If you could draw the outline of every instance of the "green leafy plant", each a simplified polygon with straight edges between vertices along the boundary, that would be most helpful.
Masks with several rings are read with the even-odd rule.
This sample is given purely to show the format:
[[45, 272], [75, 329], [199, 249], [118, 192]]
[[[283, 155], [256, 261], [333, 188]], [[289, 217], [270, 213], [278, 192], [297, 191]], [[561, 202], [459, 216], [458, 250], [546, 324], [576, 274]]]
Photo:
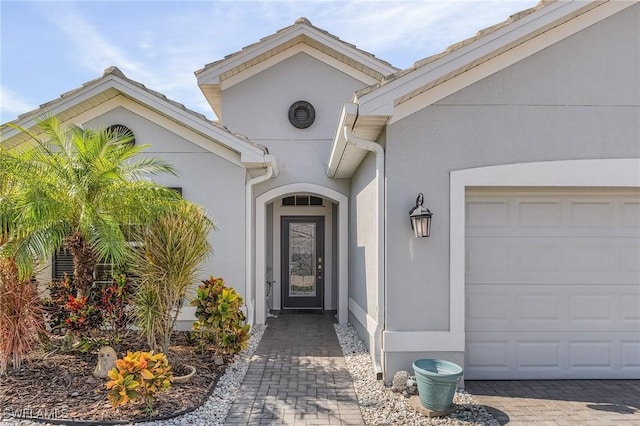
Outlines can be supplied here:
[[134, 239], [142, 244], [137, 250], [131, 252], [132, 271], [139, 277], [134, 300], [136, 326], [146, 338], [151, 349], [167, 353], [172, 332], [186, 294], [190, 286], [196, 281], [196, 277], [203, 262], [211, 254], [211, 246], [207, 238], [214, 225], [205, 215], [200, 207], [183, 200], [174, 208], [167, 211], [156, 221], [146, 226], [141, 226], [134, 230]]
[[46, 264], [55, 252], [66, 246], [75, 261], [73, 279], [79, 296], [88, 296], [92, 286], [97, 261], [122, 265], [130, 248], [123, 232], [123, 226], [130, 223], [148, 223], [166, 208], [179, 200], [179, 195], [146, 179], [150, 175], [161, 173], [175, 174], [175, 170], [162, 159], [137, 158], [150, 145], [130, 145], [132, 135], [119, 128], [94, 130], [75, 125], [65, 128], [55, 116], [39, 121], [37, 129], [32, 130], [8, 124], [24, 133], [29, 141], [10, 148], [0, 147], [0, 220], [7, 241], [0, 249], [3, 254], [15, 258], [21, 278], [31, 276], [35, 262]]
[[10, 363], [15, 370], [20, 369], [23, 360], [26, 355], [35, 349], [39, 334], [44, 332], [42, 305], [35, 284], [27, 280], [19, 280], [18, 271], [13, 259], [4, 257], [0, 259], [0, 374], [5, 374]]
[[228, 354], [235, 354], [245, 348], [248, 342], [250, 325], [244, 323], [246, 319], [241, 309], [244, 300], [234, 289], [226, 286], [223, 279], [211, 277], [203, 282], [197, 289], [197, 298], [190, 303], [196, 307], [196, 314], [197, 320], [193, 327], [204, 339], [218, 344], [222, 350]]
[[148, 415], [153, 409], [153, 399], [156, 393], [169, 389], [174, 378], [169, 364], [166, 355], [162, 353], [144, 352], [139, 351], [135, 352], [128, 351], [126, 356], [121, 359], [116, 360], [114, 368], [108, 372], [109, 380], [106, 385], [108, 392], [108, 400], [114, 408], [139, 400], [144, 400]]

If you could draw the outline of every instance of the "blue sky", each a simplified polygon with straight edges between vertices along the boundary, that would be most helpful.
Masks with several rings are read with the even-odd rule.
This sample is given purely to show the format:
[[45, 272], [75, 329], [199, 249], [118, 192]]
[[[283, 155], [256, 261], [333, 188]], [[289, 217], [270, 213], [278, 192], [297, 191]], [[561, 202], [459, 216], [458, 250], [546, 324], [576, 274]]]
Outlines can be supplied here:
[[0, 123], [4, 123], [102, 75], [104, 69], [112, 65], [119, 67], [127, 76], [210, 118], [216, 118], [197, 86], [193, 72], [293, 23], [298, 17], [305, 16], [315, 25], [401, 68], [407, 68], [418, 60], [444, 50], [447, 46], [474, 35], [479, 30], [499, 22], [516, 12], [534, 6], [539, 0], [471, 0], [293, 1], [45, 1], [0, 1]]

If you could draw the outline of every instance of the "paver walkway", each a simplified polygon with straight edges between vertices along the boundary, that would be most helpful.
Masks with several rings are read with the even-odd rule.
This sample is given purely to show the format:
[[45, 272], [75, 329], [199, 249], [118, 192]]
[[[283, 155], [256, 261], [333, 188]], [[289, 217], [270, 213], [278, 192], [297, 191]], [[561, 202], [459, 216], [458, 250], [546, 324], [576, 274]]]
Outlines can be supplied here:
[[225, 421], [227, 425], [364, 425], [354, 389], [333, 325], [334, 313], [308, 313], [304, 314], [282, 314], [268, 320], [266, 330], [249, 366], [243, 383]]
[[488, 410], [501, 424], [510, 426], [525, 425], [530, 426], [553, 425], [607, 425], [611, 426], [640, 425], [640, 380], [558, 380], [556, 381], [465, 381], [465, 386], [477, 402], [486, 406]]

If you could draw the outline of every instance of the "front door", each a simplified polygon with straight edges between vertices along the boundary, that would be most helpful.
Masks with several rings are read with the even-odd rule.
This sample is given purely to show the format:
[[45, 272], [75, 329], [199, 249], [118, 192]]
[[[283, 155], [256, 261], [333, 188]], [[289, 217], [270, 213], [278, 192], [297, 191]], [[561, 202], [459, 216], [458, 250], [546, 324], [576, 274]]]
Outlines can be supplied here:
[[282, 217], [282, 245], [282, 270], [282, 303], [283, 309], [323, 309], [324, 253], [324, 217], [298, 217]]

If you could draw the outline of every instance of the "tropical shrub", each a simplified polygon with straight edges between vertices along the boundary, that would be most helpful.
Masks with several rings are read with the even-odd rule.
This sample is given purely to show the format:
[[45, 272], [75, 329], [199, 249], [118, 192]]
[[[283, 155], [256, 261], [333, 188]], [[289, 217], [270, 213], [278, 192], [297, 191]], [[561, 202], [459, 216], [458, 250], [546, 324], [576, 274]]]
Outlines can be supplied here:
[[132, 323], [132, 308], [130, 304], [132, 297], [132, 283], [123, 273], [113, 278], [111, 283], [103, 285], [87, 296], [76, 296], [76, 288], [67, 275], [61, 280], [48, 283], [50, 297], [44, 300], [49, 326], [52, 332], [62, 334], [66, 333], [68, 337], [66, 343], [71, 344], [73, 339], [77, 341], [73, 348], [85, 352], [97, 345], [109, 344], [113, 345], [121, 340], [128, 331], [129, 327]]
[[69, 295], [65, 308], [68, 313], [68, 316], [65, 321], [65, 326], [68, 330], [77, 334], [82, 335], [91, 331], [96, 330], [102, 325], [102, 318], [100, 310], [93, 304], [89, 302], [88, 296], [77, 296]]
[[66, 332], [65, 323], [69, 316], [66, 306], [70, 296], [77, 295], [77, 289], [73, 285], [71, 279], [65, 274], [63, 280], [49, 282], [47, 285], [49, 296], [43, 299], [43, 306], [45, 307], [47, 322], [52, 333], [59, 334]]
[[44, 332], [42, 307], [35, 283], [18, 279], [18, 272], [14, 259], [3, 257], [0, 261], [0, 374], [4, 374], [10, 363], [15, 370], [20, 369], [22, 361], [27, 354], [34, 350], [40, 333]]
[[244, 323], [246, 319], [244, 314], [241, 310], [243, 299], [233, 288], [226, 286], [223, 279], [211, 277], [203, 282], [197, 289], [197, 298], [190, 303], [196, 307], [196, 321], [193, 328], [199, 333], [203, 339], [214, 342], [227, 354], [235, 354], [245, 348], [248, 342], [250, 325]]
[[104, 327], [109, 330], [114, 341], [120, 340], [124, 335], [128, 333], [129, 328], [133, 321], [133, 308], [130, 304], [133, 298], [133, 288], [131, 280], [124, 274], [120, 274], [113, 278], [112, 283], [101, 288], [99, 308], [102, 312], [103, 322]]
[[39, 121], [37, 132], [14, 126], [29, 137], [29, 141], [12, 148], [0, 148], [0, 222], [6, 241], [0, 249], [3, 255], [14, 257], [21, 277], [31, 277], [34, 261], [44, 264], [62, 247], [66, 247], [74, 258], [74, 284], [79, 292], [73, 296], [89, 296], [96, 264], [100, 262], [122, 265], [130, 248], [123, 232], [123, 225], [148, 223], [167, 207], [180, 200], [177, 193], [144, 179], [158, 173], [175, 174], [174, 168], [161, 159], [136, 157], [150, 145], [130, 145], [131, 134], [120, 129], [90, 129], [75, 125], [65, 128], [55, 116]]
[[135, 352], [128, 351], [126, 356], [121, 359], [116, 360], [114, 368], [108, 372], [109, 380], [106, 385], [108, 392], [108, 399], [113, 408], [142, 399], [145, 403], [147, 411], [150, 415], [153, 408], [153, 398], [156, 393], [170, 389], [173, 377], [166, 355], [162, 353], [144, 352], [139, 351]]
[[207, 238], [214, 225], [205, 215], [201, 208], [192, 203], [183, 200], [174, 208], [168, 210], [157, 220], [146, 226], [137, 227], [133, 231], [134, 239], [142, 244], [129, 254], [132, 270], [139, 279], [134, 298], [135, 314], [135, 324], [147, 340], [149, 347], [154, 351], [158, 350], [167, 353], [172, 332], [186, 294], [189, 288], [195, 281], [202, 263], [211, 254], [211, 246]]

